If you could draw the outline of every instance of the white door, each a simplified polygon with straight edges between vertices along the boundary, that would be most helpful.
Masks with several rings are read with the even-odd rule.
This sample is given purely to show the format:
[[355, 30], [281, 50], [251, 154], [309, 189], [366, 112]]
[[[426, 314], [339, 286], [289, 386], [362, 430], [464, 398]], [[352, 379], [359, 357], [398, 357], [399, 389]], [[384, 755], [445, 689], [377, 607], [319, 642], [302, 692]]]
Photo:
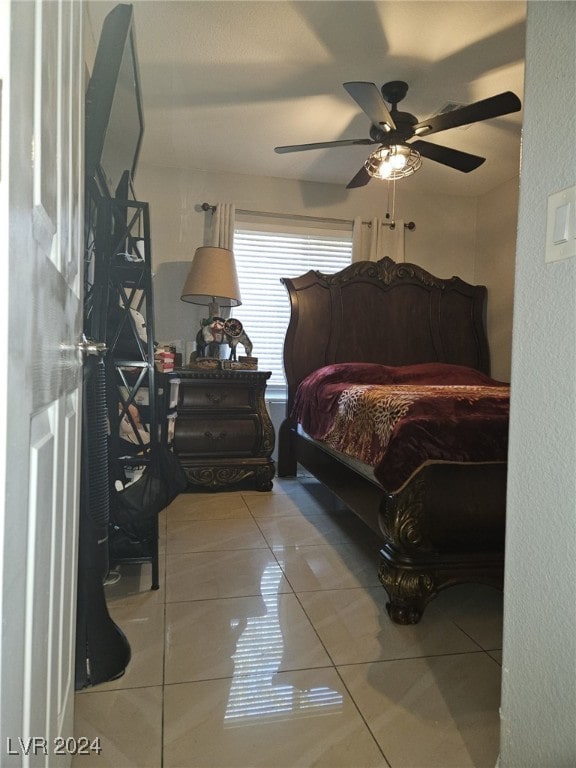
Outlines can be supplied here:
[[0, 766], [35, 765], [56, 766], [69, 764], [68, 744], [60, 745], [58, 738], [73, 733], [74, 663], [81, 395], [81, 363], [74, 345], [80, 340], [82, 319], [83, 163], [83, 89], [82, 4], [80, 0], [0, 0], [0, 82], [1, 86], [0, 205], [0, 341], [3, 355], [0, 367], [0, 601], [1, 634], [0, 657]]

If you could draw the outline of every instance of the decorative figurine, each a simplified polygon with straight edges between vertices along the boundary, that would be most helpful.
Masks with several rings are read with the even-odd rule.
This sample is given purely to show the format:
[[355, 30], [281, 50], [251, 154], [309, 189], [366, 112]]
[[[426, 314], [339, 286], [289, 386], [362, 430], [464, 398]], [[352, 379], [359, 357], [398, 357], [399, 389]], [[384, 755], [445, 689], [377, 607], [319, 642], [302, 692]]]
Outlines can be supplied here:
[[240, 343], [244, 348], [246, 354], [249, 358], [252, 353], [253, 345], [243, 328], [242, 324], [237, 318], [224, 319], [220, 317], [213, 317], [202, 321], [201, 326], [196, 338], [197, 358], [209, 357], [214, 358], [220, 358], [220, 344], [227, 343], [230, 348], [229, 360], [237, 360], [236, 348]]

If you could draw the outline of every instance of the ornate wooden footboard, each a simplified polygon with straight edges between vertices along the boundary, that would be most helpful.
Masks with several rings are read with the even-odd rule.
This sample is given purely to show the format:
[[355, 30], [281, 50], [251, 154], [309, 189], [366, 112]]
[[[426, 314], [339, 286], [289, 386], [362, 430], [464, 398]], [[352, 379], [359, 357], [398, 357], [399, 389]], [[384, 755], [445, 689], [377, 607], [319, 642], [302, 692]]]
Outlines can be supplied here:
[[334, 276], [311, 272], [298, 278], [283, 280], [288, 290], [292, 311], [283, 354], [288, 385], [287, 416], [279, 432], [278, 475], [295, 475], [297, 464], [301, 464], [343, 500], [375, 533], [381, 553], [379, 577], [390, 598], [387, 607], [392, 620], [400, 624], [418, 623], [428, 602], [444, 588], [463, 582], [482, 582], [501, 587], [503, 574], [506, 482], [506, 463], [432, 464], [423, 467], [398, 493], [389, 493], [376, 480], [298, 430], [290, 415], [297, 386], [309, 373], [323, 366], [341, 362], [376, 362], [394, 366], [428, 362], [442, 362], [464, 365], [489, 373], [488, 346], [484, 327], [485, 287], [470, 285], [457, 278], [440, 279], [412, 264], [396, 264], [387, 258], [377, 262], [357, 262]]
[[379, 577], [389, 596], [388, 611], [393, 621], [403, 624], [418, 622], [428, 602], [444, 588], [463, 582], [480, 582], [502, 587], [503, 572], [506, 478], [506, 466], [501, 464], [483, 466], [433, 465], [424, 468], [399, 494], [386, 494], [380, 509], [379, 524], [385, 542], [381, 550]]

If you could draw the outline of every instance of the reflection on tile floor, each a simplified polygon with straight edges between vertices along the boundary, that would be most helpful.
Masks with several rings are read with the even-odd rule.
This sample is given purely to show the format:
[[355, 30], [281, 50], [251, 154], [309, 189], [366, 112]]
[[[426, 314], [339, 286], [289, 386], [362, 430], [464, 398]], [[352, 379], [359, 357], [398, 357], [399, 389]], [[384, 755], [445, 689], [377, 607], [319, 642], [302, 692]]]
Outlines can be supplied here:
[[120, 581], [106, 589], [110, 613], [132, 644], [132, 661], [121, 679], [76, 693], [75, 735], [101, 739], [102, 753], [75, 757], [73, 765], [126, 768], [290, 768], [312, 766], [320, 768], [493, 768], [497, 759], [503, 597], [495, 590], [474, 584], [445, 591], [428, 607], [421, 624], [404, 628], [391, 623], [385, 609], [386, 597], [377, 579], [378, 549], [365, 530], [324, 488], [309, 478], [275, 480], [271, 493], [248, 491], [182, 494], [160, 517], [161, 588], [150, 591], [150, 565], [122, 565]]

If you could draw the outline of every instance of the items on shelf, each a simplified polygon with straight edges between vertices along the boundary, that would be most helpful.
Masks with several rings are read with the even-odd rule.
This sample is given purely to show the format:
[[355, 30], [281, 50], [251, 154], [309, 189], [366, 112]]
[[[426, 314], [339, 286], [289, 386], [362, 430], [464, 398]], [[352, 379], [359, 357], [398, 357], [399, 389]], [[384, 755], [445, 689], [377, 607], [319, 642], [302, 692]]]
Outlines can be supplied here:
[[154, 357], [155, 367], [157, 371], [166, 373], [174, 371], [175, 365], [175, 352], [167, 347], [163, 347], [155, 350]]
[[[147, 445], [150, 441], [150, 433], [145, 429], [140, 420], [140, 414], [137, 406], [133, 405], [128, 406], [127, 413], [121, 416], [119, 433], [122, 440], [138, 445]], [[119, 403], [119, 412], [122, 413], [122, 407]]]

